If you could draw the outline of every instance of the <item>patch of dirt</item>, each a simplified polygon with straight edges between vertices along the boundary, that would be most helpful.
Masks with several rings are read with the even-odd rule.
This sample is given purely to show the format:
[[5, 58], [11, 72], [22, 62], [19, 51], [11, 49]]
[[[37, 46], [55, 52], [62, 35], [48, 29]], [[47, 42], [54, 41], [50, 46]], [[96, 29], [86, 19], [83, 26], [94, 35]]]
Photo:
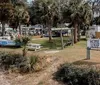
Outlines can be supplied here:
[[5, 72], [0, 72], [0, 85], [11, 85], [9, 81], [9, 79], [7, 79], [4, 73]]
[[[3, 72], [1, 76], [0, 74], [0, 81], [6, 81], [4, 82], [5, 84], [3, 85], [63, 85], [61, 84], [60, 84], [52, 79], [53, 77], [52, 73], [53, 74], [56, 70], [57, 72], [57, 67], [59, 67], [60, 63], [61, 65], [62, 59], [59, 60], [58, 57], [49, 57], [47, 58], [46, 59], [46, 60], [49, 64], [47, 67], [42, 70], [43, 71], [28, 74], [23, 75], [19, 74], [11, 73], [7, 74], [3, 74]], [[1, 78], [3, 75], [3, 79]]]

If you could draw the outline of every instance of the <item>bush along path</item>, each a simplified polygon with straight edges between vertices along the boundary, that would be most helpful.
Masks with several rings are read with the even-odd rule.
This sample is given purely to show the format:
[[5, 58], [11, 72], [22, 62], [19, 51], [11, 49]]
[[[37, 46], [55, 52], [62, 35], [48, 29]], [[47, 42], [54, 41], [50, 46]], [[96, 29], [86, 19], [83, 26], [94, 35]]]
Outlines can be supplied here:
[[[5, 71], [6, 73], [6, 74], [1, 71], [0, 70], [1, 74], [0, 77], [0, 81], [4, 80], [6, 81], [2, 81], [6, 83], [4, 84], [5, 83], [1, 84], [0, 85], [33, 85], [31, 84], [36, 85], [38, 85], [42, 83], [43, 81], [43, 83], [47, 83], [48, 80], [49, 85], [51, 84], [52, 85], [51, 82], [55, 82], [52, 79], [52, 74], [56, 71], [57, 67], [61, 64], [62, 60], [59, 61], [58, 57], [56, 56], [57, 57], [53, 56], [49, 56], [45, 57], [47, 56], [43, 57], [46, 59], [40, 58], [37, 57], [39, 56], [34, 56], [28, 57], [28, 60], [27, 57], [23, 57], [22, 55], [18, 54], [13, 54], [6, 52], [0, 52], [0, 65], [1, 69]], [[18, 74], [14, 74], [16, 75], [16, 77], [10, 76], [13, 74], [11, 73], [16, 73]], [[20, 73], [25, 73], [25, 75], [21, 76], [23, 75], [18, 73]], [[44, 66], [43, 66], [42, 66], [44, 62], [46, 62]], [[40, 70], [42, 71], [38, 72], [33, 72], [35, 71], [39, 71]], [[55, 84], [56, 85], [56, 84], [57, 83], [57, 85], [60, 85], [57, 82]], [[42, 67], [45, 69], [41, 70], [43, 68]], [[10, 72], [11, 74], [8, 73]], [[45, 67], [46, 65], [46, 69]], [[31, 72], [31, 76], [30, 74]], [[39, 66], [36, 66], [37, 65]]]
[[17, 54], [12, 54], [5, 52], [0, 52], [0, 65], [1, 69], [6, 70], [4, 71], [11, 70], [13, 72], [14, 71], [15, 72], [16, 71], [20, 73], [27, 73], [33, 70], [33, 66], [36, 64], [37, 60], [38, 60], [36, 56], [33, 56], [29, 57], [29, 59], [26, 57], [21, 56], [23, 55]]
[[97, 69], [92, 67], [93, 66], [87, 67], [83, 66], [85, 67], [80, 67], [76, 65], [70, 64], [65, 64], [61, 66], [60, 69], [59, 68], [55, 75], [55, 79], [60, 82], [62, 82], [68, 85], [100, 85], [100, 70]]
[[54, 57], [56, 56], [52, 57], [51, 56], [47, 58], [46, 61], [50, 64], [48, 66], [39, 72], [37, 72], [25, 75], [21, 76], [23, 75], [20, 75], [14, 78], [11, 78], [11, 82], [10, 80], [11, 84], [12, 85], [61, 85], [63, 84], [59, 84], [57, 81], [53, 80], [53, 75], [57, 70], [57, 69], [60, 65], [60, 64], [64, 63], [62, 59], [59, 60], [58, 57]]

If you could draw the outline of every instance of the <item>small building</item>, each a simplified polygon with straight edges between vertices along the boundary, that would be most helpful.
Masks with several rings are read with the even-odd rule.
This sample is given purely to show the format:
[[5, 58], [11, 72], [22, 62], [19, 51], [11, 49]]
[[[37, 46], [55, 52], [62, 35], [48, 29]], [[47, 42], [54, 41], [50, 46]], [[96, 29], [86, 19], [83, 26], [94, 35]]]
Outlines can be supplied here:
[[96, 38], [100, 38], [100, 26], [98, 24], [95, 29], [95, 32]]
[[23, 25], [21, 26], [21, 30], [23, 35], [41, 35], [43, 28], [43, 26], [39, 24], [35, 25], [31, 25], [27, 27], [28, 26]]
[[87, 32], [87, 38], [100, 38], [100, 26], [98, 25], [92, 25], [94, 26], [90, 26], [88, 31]]
[[[5, 34], [7, 34], [8, 32], [8, 34], [12, 32], [13, 30], [14, 29], [8, 26], [10, 25], [6, 24], [5, 25]], [[2, 25], [0, 21], [0, 36], [2, 32]]]

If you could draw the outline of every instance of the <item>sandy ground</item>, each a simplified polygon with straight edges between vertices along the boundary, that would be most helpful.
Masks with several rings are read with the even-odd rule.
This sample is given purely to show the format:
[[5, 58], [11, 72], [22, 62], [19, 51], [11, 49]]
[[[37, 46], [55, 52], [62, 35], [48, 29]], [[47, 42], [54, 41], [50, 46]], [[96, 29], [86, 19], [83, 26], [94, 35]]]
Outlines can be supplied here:
[[[60, 65], [66, 62], [68, 63], [72, 63], [80, 65], [86, 64], [84, 65], [100, 65], [100, 51], [91, 51], [91, 60], [85, 60], [86, 58], [86, 46], [84, 45], [80, 46], [82, 45], [79, 43], [73, 46], [69, 47], [68, 47], [63, 50], [59, 50], [59, 53], [58, 51], [54, 53], [55, 52], [51, 53], [50, 52], [48, 53], [49, 52], [45, 53], [44, 51], [33, 52], [35, 51], [28, 52], [28, 54], [33, 54], [40, 55], [46, 57], [44, 56], [49, 56], [48, 58], [49, 59], [47, 60], [52, 59], [51, 64], [49, 65], [43, 70], [39, 72], [32, 73], [24, 75], [11, 73], [12, 74], [3, 73], [5, 72], [0, 72], [0, 85], [64, 85], [62, 84], [61, 84], [53, 80], [53, 75], [57, 70]], [[20, 48], [19, 50], [14, 49], [16, 50], [12, 49], [0, 48], [0, 50], [4, 50], [12, 52], [19, 52]], [[53, 57], [50, 58], [50, 56], [53, 56]], [[83, 43], [85, 42], [80, 42]]]

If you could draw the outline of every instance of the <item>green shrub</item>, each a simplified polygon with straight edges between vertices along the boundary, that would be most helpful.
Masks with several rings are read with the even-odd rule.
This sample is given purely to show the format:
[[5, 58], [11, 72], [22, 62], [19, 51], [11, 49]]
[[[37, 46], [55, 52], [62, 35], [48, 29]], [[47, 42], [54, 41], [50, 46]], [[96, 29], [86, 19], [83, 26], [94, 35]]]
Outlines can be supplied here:
[[32, 70], [34, 69], [34, 65], [35, 65], [38, 59], [37, 56], [31, 56], [29, 60], [30, 66]]
[[16, 43], [20, 43], [21, 45], [25, 45], [30, 41], [30, 37], [28, 36], [21, 36], [18, 38], [17, 36], [15, 40]]
[[29, 65], [26, 57], [21, 56], [23, 55], [17, 54], [13, 54], [2, 52], [0, 52], [0, 63], [1, 67], [2, 67], [6, 70], [7, 70], [13, 67], [13, 68], [17, 68], [19, 71], [20, 72], [28, 72], [29, 70]]
[[15, 40], [15, 42], [21, 44], [23, 47], [23, 56], [25, 57], [27, 53], [27, 49], [26, 48], [28, 47], [26, 47], [29, 41], [30, 41], [30, 37], [28, 36], [21, 36], [19, 39], [18, 36]]
[[66, 65], [62, 65], [60, 69], [56, 72], [55, 77], [55, 79], [62, 82], [67, 84], [68, 85], [100, 85], [100, 72], [95, 69], [87, 68], [82, 69], [84, 68], [80, 68], [71, 64], [64, 64]]
[[33, 69], [37, 66], [35, 66], [38, 61], [38, 57], [37, 56], [25, 57], [24, 57], [20, 54], [12, 54], [5, 52], [0, 52], [0, 67], [1, 67], [6, 70], [14, 71], [17, 70], [17, 72], [24, 73], [30, 72], [31, 70], [31, 72], [35, 70]]
[[29, 68], [29, 64], [27, 58], [22, 56], [23, 55], [17, 54], [13, 54], [12, 58], [13, 56], [13, 61], [16, 63], [12, 63], [16, 66], [14, 67], [17, 67], [20, 72], [24, 73], [29, 72], [30, 66]]
[[0, 52], [0, 67], [5, 67], [3, 68], [7, 69], [11, 66], [9, 65], [12, 65], [12, 61], [11, 57], [8, 53], [2, 52]]

